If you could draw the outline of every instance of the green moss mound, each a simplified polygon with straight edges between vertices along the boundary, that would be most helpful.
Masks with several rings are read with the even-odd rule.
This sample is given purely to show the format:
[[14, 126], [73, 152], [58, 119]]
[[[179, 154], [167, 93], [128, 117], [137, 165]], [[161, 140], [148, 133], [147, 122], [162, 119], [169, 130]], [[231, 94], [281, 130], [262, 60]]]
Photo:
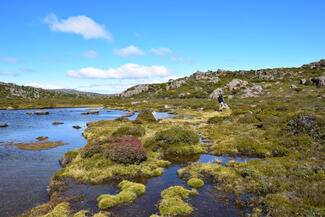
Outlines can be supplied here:
[[180, 128], [177, 127], [163, 131], [158, 132], [155, 134], [154, 141], [156, 143], [160, 146], [163, 147], [168, 147], [172, 145], [182, 144], [193, 145], [197, 144], [199, 141], [199, 136], [193, 132], [189, 130], [187, 130]]
[[204, 182], [200, 179], [196, 178], [192, 178], [188, 180], [187, 185], [192, 188], [202, 188], [204, 186]]
[[143, 127], [139, 126], [134, 126], [132, 127], [121, 127], [119, 128], [115, 131], [112, 134], [113, 137], [120, 136], [132, 136], [141, 137], [145, 135], [145, 129]]
[[42, 216], [43, 217], [68, 217], [70, 216], [69, 203], [65, 202], [58, 204], [52, 211], [47, 214]]
[[139, 113], [136, 119], [139, 120], [143, 121], [147, 121], [152, 122], [157, 121], [154, 115], [153, 116], [153, 111], [148, 109], [149, 110], [144, 110]]
[[132, 182], [125, 180], [119, 183], [118, 187], [122, 190], [119, 194], [115, 195], [105, 194], [102, 195], [97, 198], [98, 203], [98, 207], [101, 209], [107, 209], [116, 206], [120, 204], [132, 202], [134, 200], [139, 196], [145, 193], [145, 186], [142, 184]]
[[183, 201], [183, 199], [187, 199], [191, 195], [197, 195], [197, 191], [195, 190], [188, 190], [180, 186], [174, 186], [169, 188], [162, 191], [161, 195], [162, 199], [159, 204], [159, 210], [161, 215], [164, 216], [183, 216], [190, 215], [193, 211], [193, 209], [190, 204], [187, 203]]

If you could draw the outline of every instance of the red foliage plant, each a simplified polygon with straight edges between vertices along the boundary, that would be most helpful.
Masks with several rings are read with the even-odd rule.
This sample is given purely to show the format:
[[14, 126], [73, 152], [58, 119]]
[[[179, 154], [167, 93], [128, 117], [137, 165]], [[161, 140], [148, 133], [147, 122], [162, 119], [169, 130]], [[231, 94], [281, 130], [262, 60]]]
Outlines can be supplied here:
[[130, 136], [123, 136], [121, 137], [117, 137], [111, 138], [110, 143], [110, 144], [107, 148], [107, 155], [111, 160], [119, 163], [132, 164], [138, 164], [147, 159], [147, 150], [141, 145], [141, 141], [136, 137]]

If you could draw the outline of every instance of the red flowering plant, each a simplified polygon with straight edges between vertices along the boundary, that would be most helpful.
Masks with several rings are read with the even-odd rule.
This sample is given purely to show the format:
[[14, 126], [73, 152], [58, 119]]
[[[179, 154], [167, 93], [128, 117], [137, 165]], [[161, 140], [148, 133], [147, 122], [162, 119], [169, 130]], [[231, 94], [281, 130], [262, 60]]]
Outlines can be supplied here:
[[111, 160], [119, 163], [132, 164], [138, 164], [147, 159], [147, 150], [141, 145], [141, 141], [137, 138], [132, 136], [123, 136], [121, 137], [115, 137], [111, 138], [111, 142], [109, 146], [107, 147], [106, 154]]
[[81, 149], [80, 154], [82, 158], [89, 158], [93, 156], [94, 154], [101, 153], [104, 151], [104, 147], [98, 144], [93, 144], [95, 145], [87, 145], [83, 148]]

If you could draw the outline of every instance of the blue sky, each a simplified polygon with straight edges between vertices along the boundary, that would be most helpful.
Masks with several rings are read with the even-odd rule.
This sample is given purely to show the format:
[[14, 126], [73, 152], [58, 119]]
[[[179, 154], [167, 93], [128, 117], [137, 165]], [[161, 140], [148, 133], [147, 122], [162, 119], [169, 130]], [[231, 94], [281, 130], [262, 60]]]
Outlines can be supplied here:
[[198, 70], [202, 71], [222, 69], [250, 69], [298, 66], [325, 58], [325, 1], [279, 0], [268, 1], [264, 0], [203, 0], [197, 1], [185, 0], [130, 1], [81, 0], [58, 0], [54, 1], [34, 0], [25, 1], [15, 0], [0, 0], [0, 81], [47, 88], [67, 88], [104, 93], [118, 93], [131, 86], [141, 83], [162, 82], [172, 78], [187, 76]]

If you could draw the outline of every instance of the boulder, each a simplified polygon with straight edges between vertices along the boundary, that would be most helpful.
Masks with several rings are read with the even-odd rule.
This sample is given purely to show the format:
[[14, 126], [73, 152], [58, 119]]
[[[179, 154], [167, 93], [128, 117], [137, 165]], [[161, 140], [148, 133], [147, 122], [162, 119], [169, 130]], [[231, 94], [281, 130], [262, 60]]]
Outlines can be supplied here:
[[300, 82], [299, 83], [303, 85], [305, 85], [307, 81], [306, 79], [300, 79]]
[[39, 142], [40, 141], [47, 140], [49, 138], [45, 136], [40, 136], [36, 138]]
[[34, 114], [39, 115], [47, 115], [50, 113], [48, 111], [44, 111], [38, 110], [40, 111], [35, 111]]
[[10, 106], [6, 108], [8, 109], [6, 110], [14, 110], [14, 108]]
[[77, 125], [74, 125], [73, 128], [76, 129], [80, 129], [81, 127]]
[[56, 122], [52, 122], [52, 125], [57, 125], [64, 124], [64, 122], [60, 122], [54, 121]]
[[2, 124], [0, 124], [0, 127], [8, 127], [8, 124], [4, 123]]
[[209, 96], [210, 99], [217, 99], [220, 94], [224, 94], [222, 93], [224, 92], [222, 88], [218, 88], [214, 90]]
[[28, 111], [25, 113], [31, 115], [33, 113], [30, 111]]
[[234, 79], [226, 85], [228, 87], [229, 91], [235, 90], [240, 88], [243, 87], [247, 86], [248, 82], [243, 80], [238, 79]]
[[297, 87], [297, 86], [292, 84], [290, 87], [292, 89], [296, 89]]

